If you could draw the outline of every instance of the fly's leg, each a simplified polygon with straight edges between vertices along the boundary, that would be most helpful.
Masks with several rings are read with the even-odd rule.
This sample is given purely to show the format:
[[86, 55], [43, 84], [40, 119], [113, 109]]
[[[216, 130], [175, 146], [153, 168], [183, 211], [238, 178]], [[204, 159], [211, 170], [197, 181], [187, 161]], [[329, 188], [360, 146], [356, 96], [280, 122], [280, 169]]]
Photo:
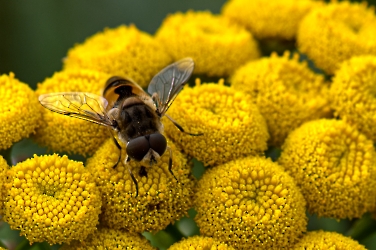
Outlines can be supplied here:
[[125, 165], [127, 165], [128, 169], [128, 171], [136, 187], [136, 194], [135, 198], [139, 197], [138, 196], [138, 183], [132, 172], [130, 168], [130, 165], [128, 163], [130, 160], [129, 156], [127, 156], [125, 161], [124, 164]]
[[113, 167], [114, 168], [116, 168], [119, 163], [121, 159], [121, 149], [122, 149], [120, 145], [114, 136], [113, 135], [113, 139], [116, 146], [119, 150], [119, 156], [117, 161]]
[[199, 136], [203, 135], [203, 133], [195, 134], [188, 132], [187, 132], [183, 129], [181, 125], [180, 125], [172, 118], [166, 114], [165, 115], [179, 130], [180, 131], [186, 134], [193, 136]]
[[172, 149], [169, 147], [166, 148], [169, 150], [169, 165], [168, 169], [170, 173], [174, 176], [175, 180], [178, 182], [177, 178], [176, 177], [172, 171]]

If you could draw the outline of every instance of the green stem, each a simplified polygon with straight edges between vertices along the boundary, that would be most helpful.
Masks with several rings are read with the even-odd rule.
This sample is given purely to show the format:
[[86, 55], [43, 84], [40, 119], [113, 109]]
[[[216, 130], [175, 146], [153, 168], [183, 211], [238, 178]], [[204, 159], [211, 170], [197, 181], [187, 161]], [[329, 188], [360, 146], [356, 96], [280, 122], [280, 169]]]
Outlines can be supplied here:
[[5, 248], [3, 249], [7, 249], [7, 247], [0, 239], [0, 247]]
[[10, 166], [14, 165], [12, 163], [12, 157], [11, 159], [12, 153], [12, 147], [9, 148], [4, 150], [0, 150], [0, 155], [2, 155], [5, 160], [6, 160], [8, 165]]

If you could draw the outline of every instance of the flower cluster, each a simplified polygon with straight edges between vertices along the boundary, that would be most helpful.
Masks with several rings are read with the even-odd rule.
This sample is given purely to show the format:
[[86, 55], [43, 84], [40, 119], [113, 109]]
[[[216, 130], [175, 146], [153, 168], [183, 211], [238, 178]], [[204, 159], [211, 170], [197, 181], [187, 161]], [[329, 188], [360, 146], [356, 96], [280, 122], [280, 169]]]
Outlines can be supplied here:
[[323, 76], [317, 75], [308, 68], [307, 63], [303, 63], [299, 62], [299, 54], [294, 54], [290, 60], [290, 53], [286, 52], [281, 58], [274, 53], [270, 57], [250, 62], [238, 69], [231, 78], [232, 88], [243, 91], [251, 96], [251, 100], [259, 107], [261, 114], [265, 117], [271, 138], [270, 139], [270, 145], [280, 146], [291, 131], [307, 121], [323, 117], [330, 116], [331, 112], [329, 105], [329, 90], [327, 85], [325, 84]]
[[77, 250], [84, 249], [88, 250], [107, 249], [121, 249], [144, 250], [154, 250], [155, 248], [151, 246], [149, 242], [139, 234], [130, 232], [124, 230], [120, 230], [105, 228], [101, 227], [96, 231], [92, 234], [88, 236], [84, 242], [80, 241], [73, 241], [70, 245], [64, 244], [59, 250]]
[[358, 243], [358, 242], [350, 238], [335, 232], [313, 231], [308, 233], [291, 249], [295, 250], [316, 249], [341, 249], [362, 250], [366, 250], [366, 248]]
[[300, 25], [297, 36], [298, 49], [309, 56], [317, 66], [329, 74], [333, 74], [340, 64], [343, 61], [357, 55], [370, 54], [376, 54], [376, 18], [373, 8], [367, 8], [367, 4], [355, 3], [351, 3], [348, 1], [339, 2], [333, 1], [325, 6], [315, 9], [304, 17]]
[[366, 212], [374, 209], [376, 202], [376, 153], [373, 146], [373, 142], [369, 140], [355, 128], [340, 120], [331, 120], [324, 119], [313, 121], [306, 123], [291, 133], [282, 147], [282, 153], [278, 161], [295, 180], [300, 188], [307, 202], [307, 208], [309, 212], [321, 216], [339, 218], [359, 218]]
[[355, 126], [370, 139], [376, 142], [376, 115], [376, 102], [375, 98], [376, 92], [375, 80], [376, 74], [376, 56], [367, 55], [369, 56], [363, 56], [355, 57], [341, 64], [340, 68], [336, 73], [330, 90], [332, 99], [331, 104], [335, 111], [335, 115]]
[[[166, 153], [159, 159], [157, 163], [150, 166], [134, 161], [130, 161], [128, 165], [138, 183], [138, 197], [136, 197], [136, 187], [129, 173], [128, 167], [121, 164], [115, 167], [120, 152], [112, 140], [108, 140], [96, 152], [93, 157], [89, 158], [86, 167], [94, 176], [97, 184], [102, 194], [103, 204], [101, 220], [102, 223], [112, 228], [124, 228], [132, 232], [155, 231], [162, 230], [169, 224], [186, 214], [188, 209], [192, 207], [193, 186], [194, 182], [190, 176], [190, 167], [185, 156], [181, 154], [177, 148], [170, 142], [168, 144], [173, 151], [172, 166], [172, 174], [169, 170], [169, 159], [170, 155]], [[122, 155], [127, 155], [123, 150]]]
[[248, 32], [242, 27], [230, 22], [223, 17], [214, 15], [209, 12], [197, 12], [189, 11], [186, 13], [178, 13], [168, 16], [163, 22], [156, 34], [156, 39], [160, 41], [164, 44], [167, 50], [172, 56], [175, 61], [187, 56], [192, 57], [195, 61], [196, 67], [195, 74], [205, 74], [211, 76], [226, 76], [232, 73], [235, 69], [249, 60], [255, 59], [260, 56], [257, 43], [252, 36], [252, 34]]
[[229, 0], [224, 6], [222, 10], [223, 15], [249, 29], [254, 36], [259, 39], [276, 38], [290, 40], [295, 38], [300, 21], [308, 12], [319, 5], [319, 3], [311, 0], [290, 0], [286, 1], [274, 0], [270, 0], [266, 1], [262, 0], [254, 0], [250, 1], [246, 0]]
[[0, 97], [2, 101], [0, 108], [0, 121], [1, 125], [0, 132], [0, 150], [10, 148], [13, 143], [27, 137], [32, 133], [34, 133], [36, 128], [40, 125], [40, 121], [41, 115], [39, 109], [39, 104], [36, 96], [34, 92], [30, 87], [16, 79], [14, 74], [10, 73], [9, 75], [0, 75]]
[[280, 166], [267, 159], [259, 157], [248, 157], [220, 165], [205, 172], [202, 178], [198, 183], [195, 196], [195, 207], [198, 213], [195, 219], [202, 235], [213, 237], [239, 249], [264, 249], [287, 248], [297, 241], [306, 229], [307, 220], [305, 212], [305, 201], [294, 181]]
[[237, 91], [224, 85], [222, 80], [217, 84], [203, 84], [198, 80], [195, 87], [191, 88], [185, 88], [176, 99], [168, 114], [184, 128], [191, 133], [202, 134], [201, 136], [194, 136], [182, 133], [177, 130], [171, 122], [166, 119], [164, 123], [166, 132], [176, 143], [182, 147], [185, 152], [203, 162], [205, 166], [221, 164], [236, 158], [253, 154], [259, 154], [266, 150], [269, 136], [265, 122], [258, 109], [257, 106], [248, 101], [249, 97], [245, 94]]
[[7, 172], [9, 168], [8, 164], [2, 156], [0, 156], [0, 217], [3, 213], [3, 209], [4, 205], [3, 206], [7, 193], [7, 189], [5, 188], [5, 184], [7, 181]]
[[64, 69], [90, 69], [106, 73], [112, 75], [131, 78], [143, 87], [146, 87], [150, 80], [158, 71], [171, 62], [171, 58], [160, 42], [155, 39], [148, 34], [139, 30], [133, 25], [128, 27], [123, 25], [113, 29], [108, 28], [87, 39], [83, 44], [79, 44], [70, 50], [64, 62]]
[[195, 250], [207, 249], [218, 250], [234, 250], [234, 248], [224, 243], [222, 243], [210, 237], [200, 236], [194, 236], [186, 239], [184, 239], [172, 245], [168, 250], [180, 250], [184, 249]]
[[17, 229], [21, 231], [21, 235], [25, 235], [30, 243], [46, 241], [52, 244], [67, 242], [68, 243], [73, 240], [83, 239], [89, 234], [93, 233], [98, 223], [98, 216], [101, 211], [101, 196], [92, 176], [85, 168], [82, 163], [69, 160], [66, 156], [60, 157], [55, 154], [50, 156], [34, 156], [34, 157], [18, 164], [10, 169], [7, 174], [11, 180], [4, 185], [8, 192], [4, 205], [4, 219], [13, 229]]

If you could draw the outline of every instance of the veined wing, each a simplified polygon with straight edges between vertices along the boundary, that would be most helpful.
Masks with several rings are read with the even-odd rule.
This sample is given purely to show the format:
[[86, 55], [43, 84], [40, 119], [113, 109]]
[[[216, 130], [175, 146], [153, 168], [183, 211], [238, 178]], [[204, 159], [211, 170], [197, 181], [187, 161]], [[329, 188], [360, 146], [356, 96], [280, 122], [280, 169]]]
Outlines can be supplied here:
[[166, 112], [191, 75], [193, 71], [194, 67], [194, 62], [192, 58], [185, 58], [168, 66], [161, 71], [156, 75], [152, 79], [148, 87], [148, 93], [151, 94], [154, 101], [157, 107], [157, 113], [162, 117]]
[[41, 105], [50, 110], [61, 114], [82, 119], [95, 123], [106, 126], [113, 127], [113, 122], [108, 116], [105, 111], [107, 104], [107, 100], [100, 96], [94, 94], [82, 92], [63, 92], [59, 93], [53, 93], [41, 95], [39, 97], [39, 101]]

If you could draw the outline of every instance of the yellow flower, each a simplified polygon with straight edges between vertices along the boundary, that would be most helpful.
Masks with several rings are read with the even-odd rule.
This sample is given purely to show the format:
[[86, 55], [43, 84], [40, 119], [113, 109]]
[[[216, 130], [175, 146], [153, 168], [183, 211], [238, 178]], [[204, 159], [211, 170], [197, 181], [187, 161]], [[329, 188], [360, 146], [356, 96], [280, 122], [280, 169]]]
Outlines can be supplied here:
[[249, 101], [249, 97], [241, 92], [238, 92], [224, 85], [222, 80], [217, 84], [201, 84], [199, 78], [194, 88], [185, 88], [179, 95], [167, 113], [174, 119], [187, 131], [194, 133], [204, 133], [200, 136], [193, 136], [182, 133], [168, 120], [164, 118], [165, 131], [185, 152], [203, 162], [205, 166], [220, 164], [242, 156], [253, 154], [259, 154], [267, 149], [267, 141], [269, 136], [264, 118], [261, 115], [257, 107]]
[[371, 140], [376, 141], [376, 115], [376, 99], [375, 101], [376, 87], [375, 81], [376, 75], [376, 56], [358, 56], [344, 62], [336, 73], [331, 86], [332, 107], [336, 110], [335, 115], [346, 121], [350, 124], [355, 126]]
[[13, 229], [21, 231], [21, 235], [25, 235], [30, 243], [46, 241], [51, 244], [60, 244], [64, 242], [68, 243], [73, 240], [81, 240], [94, 231], [98, 222], [98, 216], [101, 211], [101, 199], [99, 191], [95, 184], [92, 176], [81, 163], [70, 160], [66, 156], [60, 157], [56, 154], [48, 156], [36, 156], [23, 162], [19, 163], [8, 171], [11, 181], [5, 185], [8, 190], [8, 195], [5, 202], [4, 219], [10, 226]]
[[271, 137], [270, 144], [276, 146], [280, 146], [291, 131], [307, 121], [323, 117], [328, 117], [331, 113], [328, 95], [329, 95], [328, 86], [325, 84], [323, 76], [317, 75], [310, 70], [305, 62], [299, 62], [299, 55], [295, 53], [290, 60], [290, 53], [286, 51], [282, 57], [274, 53], [270, 57], [251, 62], [237, 70], [230, 80], [233, 88], [239, 91], [243, 91], [251, 95], [251, 99], [259, 107], [261, 114], [265, 117]]
[[[103, 213], [101, 217], [103, 223], [112, 228], [124, 228], [132, 232], [157, 231], [164, 229], [167, 225], [187, 214], [187, 210], [192, 207], [193, 186], [194, 184], [193, 177], [190, 176], [190, 167], [187, 160], [171, 142], [167, 143], [172, 149], [172, 159], [173, 165], [172, 169], [174, 176], [168, 170], [169, 154], [168, 150], [154, 165], [141, 165], [141, 163], [132, 160], [128, 163], [132, 172], [138, 183], [138, 197], [136, 197], [136, 188], [128, 171], [128, 167], [119, 162], [117, 167], [113, 168], [118, 159], [119, 151], [112, 140], [108, 140], [100, 147], [93, 157], [88, 159], [87, 164], [87, 168], [95, 177], [97, 185], [102, 193], [103, 205]], [[122, 153], [123, 159], [126, 154], [124, 149]], [[178, 183], [173, 177], [177, 177]]]
[[347, 1], [339, 2], [333, 1], [323, 7], [315, 9], [306, 16], [302, 21], [298, 30], [297, 39], [298, 49], [312, 59], [318, 67], [322, 69], [329, 74], [333, 74], [341, 62], [357, 55], [368, 54], [376, 54], [376, 18], [373, 8], [367, 8], [366, 3], [351, 3]]
[[36, 128], [40, 125], [40, 121], [41, 115], [39, 111], [39, 106], [38, 99], [33, 90], [27, 85], [16, 79], [14, 74], [10, 72], [9, 76], [4, 74], [0, 76], [0, 97], [1, 101], [0, 112], [0, 121], [1, 125], [0, 132], [0, 150], [10, 148], [13, 143], [27, 137], [32, 133], [34, 133]]
[[227, 2], [223, 7], [222, 11], [223, 15], [236, 22], [244, 26], [251, 31], [254, 36], [259, 39], [272, 38], [291, 40], [295, 38], [300, 21], [309, 11], [318, 5], [318, 2], [310, 0], [286, 0], [288, 1], [272, 0], [267, 1], [261, 0], [233, 0]]
[[153, 76], [171, 62], [171, 58], [161, 44], [148, 34], [137, 29], [134, 25], [126, 26], [123, 25], [112, 29], [107, 28], [102, 32], [96, 34], [89, 38], [82, 44], [77, 45], [69, 51], [67, 57], [64, 61], [64, 68], [83, 68], [97, 70], [112, 75], [124, 77], [128, 77], [132, 79], [143, 87], [146, 87]]
[[0, 155], [0, 218], [3, 213], [4, 206], [4, 202], [6, 198], [8, 189], [5, 188], [5, 184], [7, 181], [7, 172], [9, 168], [9, 167], [5, 159]]
[[306, 229], [307, 220], [305, 212], [305, 201], [294, 181], [280, 166], [268, 159], [257, 157], [248, 157], [237, 160], [209, 169], [198, 182], [195, 198], [195, 206], [197, 214], [195, 219], [202, 235], [209, 236], [226, 243], [236, 248], [243, 249], [280, 249], [287, 248], [297, 241]]
[[319, 249], [327, 249], [348, 250], [367, 250], [364, 246], [359, 244], [358, 242], [350, 238], [335, 232], [326, 232], [319, 230], [321, 231], [315, 231], [309, 232], [293, 247], [290, 249], [296, 250]]
[[106, 228], [99, 228], [99, 229], [82, 241], [74, 241], [69, 245], [65, 244], [58, 250], [80, 250], [84, 249], [86, 250], [109, 249], [121, 249], [144, 250], [151, 250], [156, 249], [151, 246], [147, 239], [136, 233], [123, 230], [118, 230]]
[[205, 249], [210, 250], [208, 249], [215, 250], [234, 250], [234, 248], [224, 243], [222, 243], [210, 237], [200, 236], [194, 236], [186, 239], [184, 239], [172, 245], [168, 250], [200, 250]]
[[257, 43], [249, 32], [242, 27], [232, 23], [224, 18], [214, 15], [209, 12], [197, 12], [189, 11], [186, 13], [176, 13], [168, 16], [163, 22], [156, 34], [156, 39], [162, 42], [175, 61], [188, 56], [193, 58], [195, 62], [195, 74], [206, 74], [210, 76], [225, 76], [231, 74], [235, 69], [249, 60], [257, 58], [260, 56]]
[[[92, 154], [104, 140], [111, 136], [105, 127], [83, 120], [66, 116], [56, 113], [44, 108], [38, 103], [39, 110], [43, 115], [42, 124], [37, 131], [35, 139], [40, 145], [48, 146], [52, 151], [75, 153], [83, 155]], [[38, 84], [38, 87], [36, 91], [38, 95], [56, 92], [86, 92], [101, 95], [101, 90], [104, 88], [106, 81], [112, 76], [105, 73], [89, 70], [71, 69], [73, 70], [65, 70], [54, 74], [51, 78], [47, 78], [42, 84]]]
[[291, 133], [286, 140], [282, 148], [282, 153], [278, 161], [290, 175], [294, 177], [304, 196], [307, 202], [308, 211], [319, 216], [332, 217], [340, 219], [345, 218], [358, 218], [375, 207], [376, 189], [376, 153], [372, 141], [368, 140], [364, 135], [360, 133], [353, 127], [340, 120], [331, 120], [323, 119], [306, 123]]

